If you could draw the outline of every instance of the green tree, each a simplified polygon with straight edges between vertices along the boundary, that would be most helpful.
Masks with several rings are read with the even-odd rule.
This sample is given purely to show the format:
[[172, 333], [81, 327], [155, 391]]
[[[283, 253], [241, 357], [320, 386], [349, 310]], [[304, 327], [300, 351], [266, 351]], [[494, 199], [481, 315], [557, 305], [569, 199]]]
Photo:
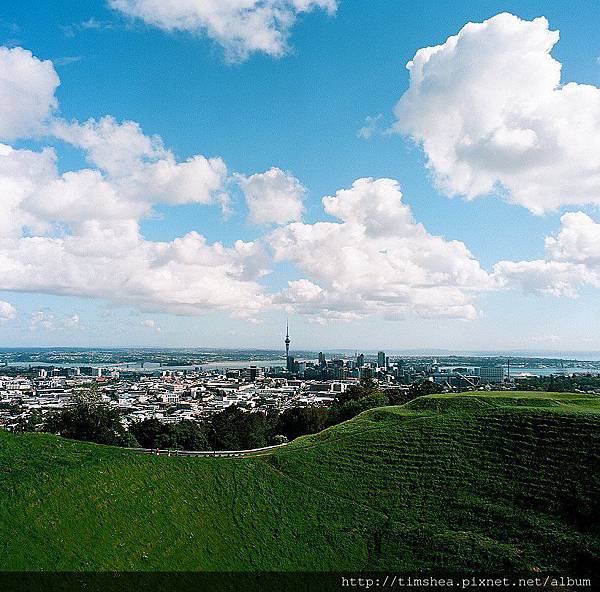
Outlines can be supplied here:
[[369, 378], [365, 378], [360, 380], [359, 384], [353, 385], [349, 387], [343, 392], [338, 393], [335, 398], [337, 403], [344, 403], [348, 401], [355, 401], [363, 398], [377, 391], [378, 387], [374, 380]]
[[138, 446], [137, 442], [122, 424], [119, 410], [96, 401], [80, 398], [75, 404], [59, 412], [54, 413], [48, 416], [42, 427], [42, 430], [67, 438], [110, 445], [123, 446]]
[[175, 424], [170, 424], [168, 432], [170, 436], [171, 440], [168, 447], [183, 450], [210, 450], [210, 444], [208, 438], [208, 428], [202, 423], [190, 420], [183, 420]]
[[38, 431], [42, 428], [43, 422], [43, 418], [41, 410], [33, 410], [28, 416], [24, 417], [20, 417], [17, 422], [12, 431], [16, 433], [34, 432]]
[[419, 389], [414, 389], [392, 388], [385, 391], [385, 393], [389, 400], [390, 405], [402, 405], [407, 403], [411, 401], [421, 395], [417, 394], [419, 391]]
[[191, 420], [183, 420], [174, 424], [166, 424], [154, 418], [133, 422], [128, 429], [143, 448], [153, 448], [187, 450], [207, 450], [211, 448], [208, 440], [208, 431], [205, 424]]
[[279, 434], [273, 437], [272, 441], [273, 445], [279, 445], [284, 444], [289, 442], [289, 440], [286, 436]]
[[444, 389], [442, 386], [432, 381], [426, 380], [414, 382], [410, 387], [408, 392], [411, 400], [418, 397], [423, 396], [442, 393]]
[[164, 433], [164, 424], [155, 418], [149, 418], [149, 419], [132, 422], [129, 427], [129, 431], [143, 448], [157, 448], [157, 440], [160, 435]]
[[329, 413], [327, 409], [322, 407], [311, 406], [307, 407], [294, 407], [286, 410], [279, 416], [276, 428], [276, 433], [286, 436], [289, 440], [293, 440], [299, 436], [318, 432], [325, 428], [327, 424]]
[[271, 422], [266, 414], [258, 412], [246, 412], [237, 406], [231, 406], [211, 417], [209, 440], [214, 450], [237, 450], [257, 448], [267, 446], [271, 436]]
[[336, 401], [330, 409], [329, 420], [329, 425], [334, 425], [341, 422], [346, 421], [367, 410], [372, 408], [386, 406], [390, 403], [388, 398], [382, 391], [373, 391], [361, 398], [346, 400], [343, 402]]

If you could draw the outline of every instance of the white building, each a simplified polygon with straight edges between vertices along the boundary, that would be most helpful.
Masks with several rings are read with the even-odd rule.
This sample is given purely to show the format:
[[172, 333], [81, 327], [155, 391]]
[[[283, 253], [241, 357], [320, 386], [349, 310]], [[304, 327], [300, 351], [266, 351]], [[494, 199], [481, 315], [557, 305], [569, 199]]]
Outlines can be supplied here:
[[476, 370], [476, 374], [478, 374], [480, 378], [480, 381], [482, 384], [499, 383], [503, 382], [504, 378], [504, 366], [496, 366], [494, 367], [482, 367]]

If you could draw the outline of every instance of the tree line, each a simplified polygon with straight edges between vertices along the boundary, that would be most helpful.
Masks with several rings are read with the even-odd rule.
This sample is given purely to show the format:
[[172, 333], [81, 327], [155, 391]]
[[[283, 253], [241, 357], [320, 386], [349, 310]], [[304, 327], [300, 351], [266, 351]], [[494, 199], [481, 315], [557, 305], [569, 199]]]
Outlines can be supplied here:
[[566, 392], [583, 392], [595, 394], [600, 393], [600, 375], [588, 374], [559, 375], [539, 376], [534, 376], [518, 380], [518, 389], [525, 391]]
[[403, 404], [419, 396], [440, 392], [442, 387], [429, 381], [415, 383], [408, 390], [390, 389], [383, 391], [372, 381], [364, 381], [337, 394], [329, 407], [314, 406], [289, 408], [281, 412], [247, 411], [238, 406], [232, 405], [204, 420], [182, 420], [175, 423], [165, 423], [155, 418], [132, 422], [128, 427], [124, 427], [119, 410], [99, 401], [97, 397], [90, 395], [77, 397], [73, 405], [45, 417], [33, 415], [19, 423], [14, 431], [18, 432], [39, 431], [55, 434], [66, 438], [109, 445], [180, 450], [245, 450], [288, 442], [300, 436], [319, 432], [328, 427], [345, 421], [370, 408]]

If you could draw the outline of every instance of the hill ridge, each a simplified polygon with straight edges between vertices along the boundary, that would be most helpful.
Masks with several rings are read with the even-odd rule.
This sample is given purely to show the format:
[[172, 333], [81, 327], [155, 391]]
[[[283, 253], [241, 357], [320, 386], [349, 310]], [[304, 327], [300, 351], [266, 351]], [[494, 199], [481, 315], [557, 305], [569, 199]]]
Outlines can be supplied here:
[[194, 458], [139, 455], [127, 450], [65, 440], [49, 435], [16, 435], [0, 432], [0, 563], [2, 570], [264, 570], [468, 570], [595, 569], [600, 551], [600, 531], [592, 518], [600, 513], [598, 459], [600, 455], [600, 397], [511, 392], [440, 396], [423, 397], [401, 407], [370, 409], [351, 420], [259, 456], [243, 458]]

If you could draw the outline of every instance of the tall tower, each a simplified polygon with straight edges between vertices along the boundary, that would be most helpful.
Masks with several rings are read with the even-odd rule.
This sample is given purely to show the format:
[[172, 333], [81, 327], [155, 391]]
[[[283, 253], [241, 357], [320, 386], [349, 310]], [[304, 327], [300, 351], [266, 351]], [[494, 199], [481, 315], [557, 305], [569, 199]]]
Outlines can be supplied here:
[[290, 356], [289, 349], [290, 345], [289, 330], [289, 325], [286, 321], [286, 337], [285, 341], [286, 351], [286, 368], [288, 372], [294, 372], [295, 364], [294, 358]]
[[289, 325], [290, 324], [286, 323], [286, 337], [285, 341], [286, 353], [286, 363], [290, 362], [289, 361], [289, 349], [290, 345], [289, 330]]

